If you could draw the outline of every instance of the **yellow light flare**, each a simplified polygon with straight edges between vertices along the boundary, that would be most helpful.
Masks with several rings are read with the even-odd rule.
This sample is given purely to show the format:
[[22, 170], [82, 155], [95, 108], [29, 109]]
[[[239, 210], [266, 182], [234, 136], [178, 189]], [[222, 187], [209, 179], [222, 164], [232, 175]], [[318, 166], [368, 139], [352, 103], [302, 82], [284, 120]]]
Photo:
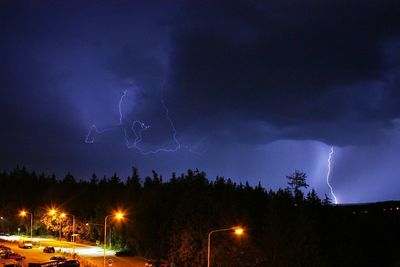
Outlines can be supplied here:
[[234, 233], [239, 236], [240, 236], [244, 234], [244, 229], [241, 227], [237, 227], [234, 229]]
[[19, 214], [22, 218], [23, 217], [27, 216], [27, 212], [25, 210], [21, 210]]
[[121, 211], [117, 211], [114, 215], [115, 219], [119, 221], [123, 220], [125, 216], [125, 214]]
[[48, 213], [49, 215], [54, 216], [56, 215], [58, 211], [56, 209], [52, 208], [48, 211]]

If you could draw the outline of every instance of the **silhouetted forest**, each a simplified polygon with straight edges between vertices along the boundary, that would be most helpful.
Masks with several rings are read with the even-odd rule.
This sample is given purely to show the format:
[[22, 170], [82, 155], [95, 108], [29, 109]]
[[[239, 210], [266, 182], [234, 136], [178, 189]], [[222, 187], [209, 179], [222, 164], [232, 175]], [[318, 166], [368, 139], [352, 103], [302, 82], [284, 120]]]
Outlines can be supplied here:
[[98, 177], [94, 174], [86, 180], [78, 180], [70, 173], [60, 180], [54, 175], [37, 174], [22, 168], [0, 172], [0, 201], [1, 231], [16, 233], [18, 226], [23, 233], [29, 229], [29, 219], [16, 216], [23, 207], [34, 214], [34, 235], [57, 235], [61, 225], [63, 238], [70, 239], [72, 233], [70, 216], [60, 224], [55, 218], [48, 218], [48, 208], [54, 207], [76, 216], [78, 232], [81, 240], [101, 241], [105, 216], [120, 208], [127, 212], [127, 219], [120, 223], [110, 221], [110, 242], [115, 248], [131, 250], [135, 254], [150, 258], [163, 258], [172, 260], [178, 266], [206, 266], [207, 252], [207, 235], [212, 230], [240, 225], [245, 228], [245, 235], [238, 237], [228, 231], [212, 235], [212, 266], [234, 267], [239, 266], [303, 267], [348, 266], [400, 266], [400, 246], [398, 240], [400, 236], [400, 212], [395, 203], [383, 204], [337, 206], [331, 205], [328, 198], [321, 200], [313, 189], [309, 190], [304, 173], [297, 171], [287, 177], [288, 187], [275, 191], [268, 191], [260, 185], [253, 187], [247, 183], [243, 184], [221, 177], [209, 180], [204, 172], [190, 170], [186, 173], [165, 178], [153, 171], [152, 177], [140, 177], [137, 169], [133, 168], [131, 175], [123, 180], [115, 174], [111, 177]]

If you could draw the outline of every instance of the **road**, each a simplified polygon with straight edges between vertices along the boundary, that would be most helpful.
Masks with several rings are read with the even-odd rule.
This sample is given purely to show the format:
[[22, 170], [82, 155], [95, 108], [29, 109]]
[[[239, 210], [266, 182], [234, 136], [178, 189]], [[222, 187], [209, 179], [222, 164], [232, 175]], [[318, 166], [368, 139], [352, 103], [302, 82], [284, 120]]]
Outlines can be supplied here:
[[[18, 247], [17, 242], [5, 242], [1, 241], [0, 244], [10, 247], [13, 251], [26, 257], [26, 258], [22, 263], [23, 267], [27, 267], [29, 262], [40, 262], [49, 260], [50, 257], [57, 255], [61, 256], [70, 255], [67, 253], [72, 252], [72, 243], [64, 241], [60, 242], [55, 240], [47, 239], [42, 239], [38, 242], [41, 246], [36, 246], [32, 249], [22, 249]], [[80, 261], [82, 267], [103, 267], [103, 250], [99, 247], [76, 243], [75, 246], [75, 251], [78, 255], [77, 257]], [[145, 260], [137, 257], [116, 257], [112, 251], [107, 251], [107, 259], [112, 259], [112, 267], [144, 267]], [[54, 246], [57, 252], [59, 252], [61, 247], [61, 253], [51, 253], [53, 254], [43, 253], [43, 246]]]

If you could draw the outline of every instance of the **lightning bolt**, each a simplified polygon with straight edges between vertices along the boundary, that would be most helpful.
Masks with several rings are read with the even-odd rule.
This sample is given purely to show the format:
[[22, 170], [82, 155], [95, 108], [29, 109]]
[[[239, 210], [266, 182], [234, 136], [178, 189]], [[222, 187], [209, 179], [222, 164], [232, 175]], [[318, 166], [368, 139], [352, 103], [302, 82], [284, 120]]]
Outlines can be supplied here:
[[127, 94], [127, 90], [124, 90], [124, 91], [119, 101], [119, 106], [118, 104], [119, 112], [119, 116], [120, 114], [119, 121], [119, 126], [115, 126], [106, 128], [100, 130], [97, 126], [93, 124], [89, 130], [88, 134], [87, 134], [85, 139], [85, 143], [91, 144], [94, 143], [95, 139], [94, 140], [93, 132], [98, 133], [96, 134], [101, 134], [105, 132], [110, 131], [117, 127], [122, 126], [123, 120], [122, 108], [122, 104], [123, 100]]
[[[128, 91], [124, 90], [122, 95], [118, 103], [119, 119], [119, 126], [110, 127], [99, 130], [96, 125], [92, 125], [85, 139], [85, 143], [94, 143], [94, 139], [93, 132], [100, 134], [118, 127], [122, 127], [127, 148], [133, 148], [137, 149], [140, 153], [144, 155], [155, 154], [161, 152], [174, 152], [178, 151], [182, 147], [177, 137], [177, 131], [172, 119], [169, 114], [169, 110], [162, 96], [161, 103], [165, 112], [165, 118], [169, 123], [172, 130], [172, 139], [176, 145], [172, 148], [166, 148], [162, 147], [155, 150], [150, 150], [146, 151], [139, 146], [143, 138], [142, 133], [152, 127], [139, 120], [134, 120], [130, 128], [125, 126], [122, 106], [124, 99], [127, 95]], [[134, 141], [132, 143], [129, 139], [129, 131], [132, 131], [135, 137]]]
[[94, 143], [95, 139], [94, 140], [93, 132], [96, 132], [97, 134], [101, 134], [105, 132], [109, 131], [115, 128], [115, 127], [106, 128], [99, 130], [96, 125], [92, 125], [87, 135], [86, 134], [85, 143], [91, 144]]
[[337, 204], [339, 203], [337, 198], [334, 192], [333, 188], [330, 183], [331, 165], [332, 155], [333, 157], [334, 152], [333, 145], [330, 150], [330, 152], [328, 158], [328, 170], [327, 174], [326, 179], [327, 184], [330, 189], [330, 192], [332, 196], [334, 199], [334, 203]]
[[124, 91], [119, 101], [118, 108], [120, 117], [119, 120], [121, 126], [123, 121], [122, 107], [122, 103], [124, 98], [125, 98], [127, 94], [127, 90], [124, 90]]

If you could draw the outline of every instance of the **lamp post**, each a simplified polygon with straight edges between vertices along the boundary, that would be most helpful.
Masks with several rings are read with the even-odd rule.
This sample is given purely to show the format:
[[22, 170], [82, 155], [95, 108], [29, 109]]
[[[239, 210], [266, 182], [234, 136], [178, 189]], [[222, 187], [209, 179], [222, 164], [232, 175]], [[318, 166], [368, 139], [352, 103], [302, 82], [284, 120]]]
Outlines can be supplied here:
[[124, 219], [124, 213], [120, 211], [118, 211], [113, 214], [109, 215], [108, 214], [105, 218], [104, 225], [104, 234], [103, 251], [103, 267], [107, 266], [106, 265], [106, 248], [107, 228], [107, 221], [108, 217], [114, 216], [115, 220], [120, 221]]
[[[62, 217], [61, 214], [58, 218], [59, 228], [59, 248], [61, 252], [61, 226], [62, 226], [61, 223], [61, 219]], [[53, 218], [54, 220], [54, 218], [58, 212], [58, 210], [54, 208], [51, 208], [48, 212], [49, 215], [54, 217]]]
[[235, 226], [235, 227], [220, 229], [210, 231], [208, 235], [208, 239], [207, 254], [207, 267], [210, 267], [210, 263], [211, 249], [210, 250], [211, 244], [211, 236], [213, 233], [229, 231], [233, 231], [235, 234], [239, 236], [243, 234], [244, 233], [244, 229], [238, 226]]
[[73, 228], [72, 241], [73, 249], [73, 253], [75, 253], [75, 216], [71, 214], [63, 213], [61, 213], [61, 218], [63, 218], [67, 216], [71, 216], [73, 219]]
[[22, 217], [26, 217], [29, 213], [30, 217], [30, 230], [31, 242], [33, 242], [33, 214], [29, 212], [28, 212], [25, 210], [21, 210], [19, 214]]

